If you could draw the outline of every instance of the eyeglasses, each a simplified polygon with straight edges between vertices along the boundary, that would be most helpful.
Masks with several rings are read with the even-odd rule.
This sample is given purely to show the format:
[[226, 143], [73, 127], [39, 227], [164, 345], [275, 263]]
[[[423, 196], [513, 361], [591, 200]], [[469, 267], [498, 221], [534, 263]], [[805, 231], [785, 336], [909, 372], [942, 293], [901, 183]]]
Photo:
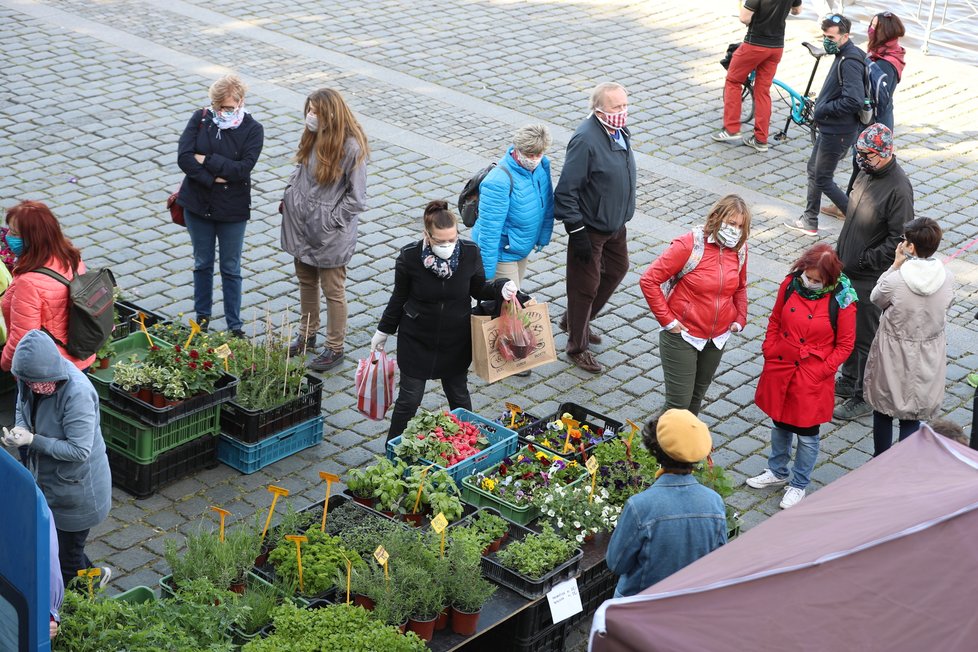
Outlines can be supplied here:
[[450, 240], [438, 240], [432, 237], [430, 233], [427, 233], [428, 237], [431, 244], [436, 246], [445, 245], [455, 245], [458, 241], [458, 236]]
[[831, 21], [836, 24], [841, 23], [844, 17], [838, 14], [832, 14], [824, 16], [823, 20]]

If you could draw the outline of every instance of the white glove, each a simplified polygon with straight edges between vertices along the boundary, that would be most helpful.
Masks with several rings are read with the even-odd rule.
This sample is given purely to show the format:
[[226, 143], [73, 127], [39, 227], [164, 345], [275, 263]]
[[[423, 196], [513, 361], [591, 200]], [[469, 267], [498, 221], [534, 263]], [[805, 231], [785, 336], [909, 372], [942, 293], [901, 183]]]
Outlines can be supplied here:
[[516, 297], [516, 294], [518, 290], [518, 287], [514, 281], [510, 280], [504, 284], [501, 290], [501, 295], [503, 299], [507, 301], [511, 300]]
[[371, 340], [371, 351], [384, 351], [389, 335], [378, 330], [377, 330]]
[[2, 441], [5, 446], [10, 447], [29, 446], [32, 442], [34, 438], [34, 434], [21, 426], [16, 426], [9, 430], [5, 426], [3, 429]]

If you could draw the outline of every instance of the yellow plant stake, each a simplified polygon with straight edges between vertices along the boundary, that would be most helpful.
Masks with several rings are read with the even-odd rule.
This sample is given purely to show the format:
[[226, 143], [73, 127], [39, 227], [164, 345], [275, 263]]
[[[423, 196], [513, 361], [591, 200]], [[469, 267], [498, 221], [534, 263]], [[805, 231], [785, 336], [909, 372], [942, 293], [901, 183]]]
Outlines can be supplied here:
[[231, 513], [229, 511], [215, 506], [210, 506], [209, 509], [213, 510], [219, 514], [220, 521], [219, 526], [219, 540], [224, 543], [225, 537], [225, 517]]
[[190, 334], [183, 348], [189, 348], [191, 342], [195, 335], [201, 332], [201, 328], [197, 322], [193, 319], [189, 319], [189, 323], [191, 330]]
[[441, 557], [444, 557], [445, 543], [445, 533], [448, 523], [447, 519], [441, 511], [431, 520], [431, 528], [441, 537], [440, 548]]
[[153, 346], [153, 342], [151, 337], [145, 325], [145, 321], [146, 315], [141, 311], [138, 312], [138, 317], [140, 324], [140, 328], [142, 332], [147, 336], [148, 344], [151, 348]]
[[596, 484], [596, 475], [599, 465], [597, 458], [593, 456], [588, 458], [585, 465], [589, 473], [591, 473], [592, 479], [589, 497], [589, 503], [592, 502]]
[[422, 492], [424, 485], [424, 481], [426, 476], [428, 472], [435, 464], [433, 463], [425, 468], [422, 472], [419, 482], [419, 486], [414, 505], [411, 513], [417, 513], [420, 502]]
[[629, 435], [627, 441], [629, 449], [630, 448], [633, 440], [634, 435], [639, 432], [640, 428], [639, 426], [629, 419], [626, 419], [627, 424], [631, 427], [631, 431]]
[[330, 497], [332, 482], [338, 482], [339, 478], [337, 475], [325, 472], [319, 472], [319, 477], [327, 483], [324, 503], [324, 507], [321, 525], [321, 532], [325, 532], [325, 526], [328, 509], [328, 501]]
[[89, 595], [90, 599], [94, 599], [93, 582], [93, 578], [101, 576], [101, 568], [90, 568], [88, 569], [81, 569], [77, 571], [78, 577], [87, 577]]
[[301, 543], [308, 540], [306, 536], [298, 535], [286, 535], [284, 539], [295, 542], [296, 548], [299, 586], [301, 592], [304, 592], [303, 581], [303, 572], [301, 558]]
[[267, 490], [273, 494], [272, 502], [269, 511], [264, 527], [261, 538], [261, 541], [263, 541], [267, 533], [277, 501], [280, 496], [289, 496], [289, 490], [273, 485], [269, 485]]
[[522, 408], [515, 404], [508, 402], [504, 405], [510, 412], [511, 416], [511, 420], [509, 426], [510, 430], [511, 429], [515, 428], [515, 424], [517, 415], [523, 412]]

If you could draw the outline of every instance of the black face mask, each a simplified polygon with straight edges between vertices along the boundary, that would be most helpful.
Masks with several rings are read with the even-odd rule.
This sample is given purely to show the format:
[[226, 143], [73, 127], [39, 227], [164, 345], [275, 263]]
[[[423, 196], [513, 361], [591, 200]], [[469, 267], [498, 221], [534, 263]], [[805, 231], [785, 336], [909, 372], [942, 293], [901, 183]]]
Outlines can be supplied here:
[[877, 171], [872, 165], [869, 161], [867, 156], [861, 153], [857, 152], [856, 157], [856, 162], [860, 169], [867, 173], [874, 173]]

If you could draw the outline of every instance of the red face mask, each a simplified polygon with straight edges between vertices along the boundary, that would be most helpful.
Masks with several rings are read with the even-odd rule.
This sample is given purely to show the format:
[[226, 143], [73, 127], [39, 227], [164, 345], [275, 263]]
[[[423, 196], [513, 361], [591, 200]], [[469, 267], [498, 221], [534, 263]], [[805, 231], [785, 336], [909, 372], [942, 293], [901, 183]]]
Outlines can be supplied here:
[[628, 115], [628, 110], [626, 109], [617, 113], [606, 113], [603, 111], [596, 109], [595, 114], [600, 122], [609, 128], [617, 130], [626, 126]]
[[50, 395], [55, 392], [57, 383], [52, 381], [53, 382], [28, 382], [27, 384], [31, 391], [37, 394], [44, 395]]

